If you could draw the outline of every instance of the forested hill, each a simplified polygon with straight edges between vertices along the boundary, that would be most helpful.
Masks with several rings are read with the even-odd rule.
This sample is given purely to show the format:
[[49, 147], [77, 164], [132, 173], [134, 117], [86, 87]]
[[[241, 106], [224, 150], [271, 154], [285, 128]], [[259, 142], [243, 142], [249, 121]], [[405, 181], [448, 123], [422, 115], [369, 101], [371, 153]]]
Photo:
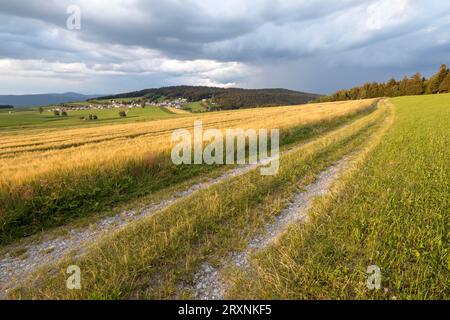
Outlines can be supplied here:
[[284, 89], [251, 89], [229, 88], [210, 87], [200, 86], [175, 86], [171, 87], [166, 87], [155, 89], [149, 89], [103, 97], [101, 99], [113, 99], [126, 98], [145, 97], [151, 101], [156, 101], [162, 99], [171, 99], [184, 98], [191, 102], [209, 99], [213, 102], [217, 109], [233, 109], [266, 106], [294, 105], [307, 103], [320, 97], [320, 95], [295, 91]]

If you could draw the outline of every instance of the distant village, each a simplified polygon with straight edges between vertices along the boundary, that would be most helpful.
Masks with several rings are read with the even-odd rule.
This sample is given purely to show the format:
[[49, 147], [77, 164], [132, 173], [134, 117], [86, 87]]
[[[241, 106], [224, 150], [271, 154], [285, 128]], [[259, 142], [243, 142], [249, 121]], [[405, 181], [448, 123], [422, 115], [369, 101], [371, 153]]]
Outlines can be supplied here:
[[165, 107], [170, 108], [183, 109], [184, 104], [188, 103], [188, 100], [183, 98], [179, 98], [173, 100], [160, 102], [150, 101], [143, 99], [128, 101], [118, 101], [114, 100], [88, 103], [89, 101], [86, 102], [86, 104], [62, 104], [53, 108], [48, 110], [50, 112], [60, 111], [89, 110], [96, 110], [119, 109], [128, 108], [128, 109], [148, 107]]

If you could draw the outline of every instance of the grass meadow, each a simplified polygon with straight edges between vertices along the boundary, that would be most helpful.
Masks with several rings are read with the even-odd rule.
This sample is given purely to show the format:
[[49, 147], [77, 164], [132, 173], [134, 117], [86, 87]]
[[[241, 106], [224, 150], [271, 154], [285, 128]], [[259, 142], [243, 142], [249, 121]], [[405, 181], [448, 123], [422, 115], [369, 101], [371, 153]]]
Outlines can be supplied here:
[[[6, 110], [0, 111], [0, 132], [2, 135], [12, 132], [16, 132], [21, 135], [24, 130], [44, 129], [53, 130], [57, 128], [61, 129], [73, 127], [94, 127], [107, 124], [117, 124], [175, 118], [181, 116], [161, 107], [149, 107], [145, 108], [134, 108], [129, 111], [126, 118], [120, 118], [119, 113], [120, 109], [88, 110], [79, 110], [67, 111], [68, 117], [55, 116], [47, 107], [41, 115], [37, 108]], [[91, 114], [97, 115], [98, 119], [94, 121], [90, 121], [79, 119], [82, 117], [87, 117]], [[9, 111], [13, 111], [10, 115]]]
[[[395, 98], [391, 100], [395, 114], [394, 124], [388, 133], [377, 146], [368, 145], [350, 173], [335, 186], [335, 193], [318, 201], [310, 214], [309, 224], [295, 225], [272, 247], [254, 257], [251, 271], [234, 279], [235, 284], [229, 295], [235, 298], [283, 299], [450, 299], [450, 95], [431, 96]], [[382, 289], [370, 291], [366, 288], [367, 267], [376, 264], [381, 270]]]

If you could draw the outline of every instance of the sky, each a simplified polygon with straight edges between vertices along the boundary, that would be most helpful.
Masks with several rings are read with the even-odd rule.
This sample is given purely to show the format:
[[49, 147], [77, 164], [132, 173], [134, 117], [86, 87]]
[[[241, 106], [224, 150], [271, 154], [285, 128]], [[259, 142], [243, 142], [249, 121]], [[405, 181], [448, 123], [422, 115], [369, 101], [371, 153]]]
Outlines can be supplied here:
[[20, 94], [74, 91], [89, 94], [105, 94], [125, 92], [147, 88], [185, 84], [253, 88], [283, 88], [325, 94], [371, 81], [385, 81], [392, 77], [400, 78], [418, 71], [427, 76], [435, 72], [442, 63], [450, 64], [450, 1], [432, 0], [153, 0], [0, 0], [0, 94]]

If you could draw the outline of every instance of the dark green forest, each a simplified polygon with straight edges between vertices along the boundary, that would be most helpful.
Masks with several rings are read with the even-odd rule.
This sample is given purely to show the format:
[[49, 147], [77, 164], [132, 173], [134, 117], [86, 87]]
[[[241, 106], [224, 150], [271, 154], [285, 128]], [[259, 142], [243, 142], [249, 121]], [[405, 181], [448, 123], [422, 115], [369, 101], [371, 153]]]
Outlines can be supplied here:
[[211, 101], [210, 110], [221, 110], [247, 108], [269, 106], [292, 105], [303, 104], [310, 102], [320, 97], [320, 95], [295, 91], [284, 89], [251, 89], [229, 88], [210, 87], [200, 86], [174, 86], [172, 87], [166, 87], [155, 89], [149, 89], [116, 95], [103, 97], [100, 99], [111, 99], [130, 98], [145, 97], [151, 101], [157, 101], [163, 99], [171, 99], [184, 98], [191, 102], [207, 99]]
[[15, 106], [9, 105], [0, 105], [0, 109], [13, 109], [14, 107]]
[[450, 71], [444, 63], [437, 73], [427, 79], [419, 73], [417, 73], [411, 77], [405, 76], [402, 80], [398, 81], [393, 78], [384, 83], [376, 83], [378, 82], [367, 83], [359, 87], [352, 88], [347, 90], [339, 90], [332, 95], [318, 98], [315, 102], [341, 101], [383, 97], [393, 97], [414, 95], [433, 94], [446, 93], [450, 92]]

